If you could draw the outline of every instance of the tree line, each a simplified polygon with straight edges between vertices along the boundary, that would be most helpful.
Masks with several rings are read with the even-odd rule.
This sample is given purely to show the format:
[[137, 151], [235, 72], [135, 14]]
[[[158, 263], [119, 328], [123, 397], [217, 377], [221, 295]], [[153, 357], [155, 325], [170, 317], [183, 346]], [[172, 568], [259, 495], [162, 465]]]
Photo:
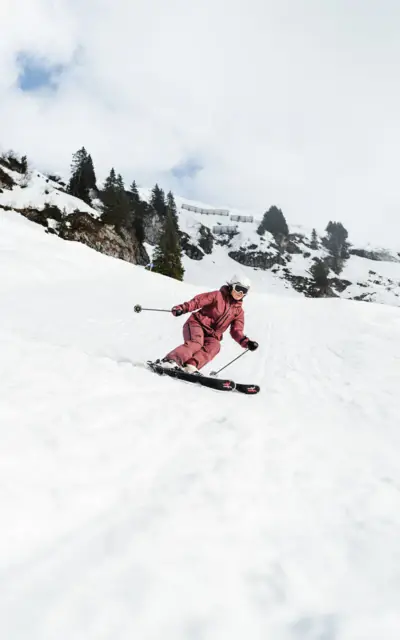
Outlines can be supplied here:
[[[83, 146], [72, 156], [71, 175], [67, 188], [68, 193], [82, 200], [92, 207], [94, 199], [99, 199], [102, 205], [101, 221], [105, 224], [113, 226], [117, 233], [129, 232], [141, 245], [145, 240], [145, 231], [146, 225], [156, 213], [161, 223], [161, 234], [153, 255], [152, 270], [179, 280], [183, 279], [184, 270], [182, 260], [181, 234], [179, 228], [176, 204], [172, 191], [166, 194], [157, 184], [153, 187], [149, 203], [141, 198], [134, 179], [127, 190], [122, 177], [112, 166], [102, 188], [98, 189], [93, 159]], [[327, 255], [312, 258], [313, 263], [309, 271], [312, 281], [311, 295], [317, 296], [326, 294], [329, 286], [329, 278], [330, 270], [339, 275], [350, 255], [349, 251], [348, 232], [341, 222], [329, 221], [323, 237], [319, 239], [315, 228], [313, 229], [309, 246], [314, 251], [324, 247]], [[261, 237], [266, 231], [272, 234], [279, 250], [284, 252], [290, 240], [289, 226], [281, 209], [272, 205], [264, 214], [257, 232]], [[26, 154], [20, 158], [12, 151], [2, 154], [10, 168], [22, 174], [29, 174], [29, 165]]]
[[[338, 276], [343, 269], [345, 262], [350, 256], [349, 251], [350, 245], [348, 241], [348, 232], [341, 222], [337, 222], [329, 221], [325, 231], [325, 236], [322, 237], [320, 243], [315, 227], [312, 231], [310, 247], [313, 251], [319, 249], [321, 245], [328, 251], [326, 257], [314, 257], [312, 265], [309, 272], [313, 280], [313, 287], [310, 294], [316, 297], [326, 294], [329, 284], [329, 274], [331, 269]], [[269, 210], [265, 212], [262, 220], [257, 230], [259, 235], [263, 235], [266, 231], [272, 234], [279, 249], [285, 248], [290, 237], [288, 224], [282, 211], [277, 206], [272, 206]]]
[[161, 222], [162, 226], [159, 242], [155, 248], [152, 263], [152, 270], [179, 280], [183, 279], [184, 272], [176, 203], [171, 190], [165, 197], [165, 192], [157, 184], [153, 187], [149, 204], [141, 198], [134, 179], [127, 190], [122, 177], [112, 166], [101, 190], [98, 188], [92, 156], [82, 147], [73, 156], [71, 168], [71, 176], [66, 190], [72, 195], [92, 206], [94, 199], [99, 199], [102, 204], [101, 221], [105, 224], [114, 226], [117, 233], [127, 232], [133, 235], [140, 244], [144, 243], [146, 223], [156, 214]]

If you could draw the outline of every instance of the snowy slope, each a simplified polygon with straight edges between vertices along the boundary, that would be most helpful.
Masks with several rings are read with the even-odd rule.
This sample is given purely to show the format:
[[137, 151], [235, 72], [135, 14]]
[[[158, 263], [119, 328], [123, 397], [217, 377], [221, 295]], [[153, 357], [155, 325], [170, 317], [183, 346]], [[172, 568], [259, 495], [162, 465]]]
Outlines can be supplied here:
[[[168, 308], [201, 290], [200, 275], [195, 285], [182, 284], [46, 234], [38, 226], [11, 212], [0, 212], [0, 502], [3, 508], [0, 535], [0, 616], [3, 638], [10, 640], [166, 640], [266, 640], [398, 640], [400, 629], [400, 502], [399, 433], [400, 310], [379, 305], [254, 293], [246, 301], [248, 335], [260, 341], [260, 350], [244, 357], [229, 370], [239, 380], [260, 383], [263, 392], [254, 397], [220, 393], [157, 377], [141, 367], [143, 360], [162, 355], [179, 341], [183, 320], [164, 314], [132, 314], [134, 303]], [[216, 364], [223, 364], [242, 351], [227, 335]]]
[[[314, 258], [324, 258], [327, 254], [322, 246], [316, 250], [309, 249], [311, 229], [289, 223], [291, 233], [298, 235], [294, 242], [302, 253], [284, 256], [288, 264], [275, 266], [271, 269], [242, 267], [227, 254], [233, 251], [242, 253], [254, 251], [273, 255], [278, 253], [271, 235], [267, 233], [262, 239], [256, 232], [261, 220], [260, 213], [230, 209], [228, 215], [211, 215], [190, 211], [184, 207], [190, 206], [212, 211], [213, 207], [201, 202], [196, 202], [176, 196], [180, 229], [188, 235], [192, 243], [197, 246], [200, 240], [199, 229], [204, 226], [213, 231], [214, 227], [237, 226], [237, 233], [227, 244], [228, 236], [222, 236], [224, 247], [218, 244], [221, 236], [214, 234], [214, 248], [211, 255], [205, 255], [201, 262], [201, 271], [196, 261], [184, 255], [185, 279], [188, 283], [205, 284], [211, 283], [228, 269], [232, 274], [240, 268], [247, 272], [258, 291], [296, 297], [304, 294], [303, 284], [296, 291], [291, 277], [303, 279], [307, 283], [310, 278], [310, 270]], [[340, 276], [342, 281], [346, 281], [345, 287], [334, 287], [335, 294], [342, 298], [371, 301], [400, 307], [400, 251], [375, 248], [368, 246], [356, 248], [377, 254], [381, 259], [373, 260], [352, 255]], [[99, 200], [93, 199], [93, 207], [67, 193], [61, 184], [31, 168], [27, 177], [12, 170], [0, 159], [0, 169], [6, 172], [15, 183], [12, 189], [0, 189], [0, 208], [20, 210], [32, 208], [40, 211], [47, 205], [56, 205], [66, 217], [77, 209], [97, 219], [103, 208]], [[143, 199], [150, 201], [151, 190], [143, 188], [138, 191]], [[244, 222], [233, 220], [234, 216], [253, 216], [253, 222]], [[48, 227], [55, 230], [57, 223], [49, 218]], [[146, 244], [147, 253], [151, 256], [153, 247]], [[335, 274], [331, 272], [329, 277], [336, 278]], [[95, 245], [100, 245], [98, 238]], [[305, 242], [300, 241], [303, 235]]]
[[[343, 290], [336, 291], [338, 296], [349, 299], [356, 299], [362, 297], [366, 300], [400, 307], [400, 255], [395, 251], [376, 250], [382, 256], [382, 260], [373, 260], [353, 255], [347, 260], [340, 278], [351, 283]], [[270, 247], [274, 239], [267, 232], [262, 240], [256, 231], [261, 221], [255, 217], [253, 222], [238, 222], [230, 218], [236, 215], [247, 215], [235, 210], [231, 211], [229, 217], [196, 213], [181, 208], [179, 212], [179, 223], [182, 230], [189, 234], [195, 244], [199, 241], [199, 229], [202, 224], [211, 230], [215, 227], [228, 225], [237, 227], [237, 233], [231, 238], [228, 246], [215, 248], [211, 256], [207, 256], [203, 259], [208, 271], [210, 263], [215, 264], [214, 275], [218, 272], [217, 268], [221, 261], [224, 266], [229, 259], [234, 270], [242, 267], [228, 257], [228, 251], [250, 251], [254, 248], [258, 252], [278, 253]], [[286, 278], [286, 269], [294, 276], [310, 278], [309, 271], [315, 258], [323, 259], [328, 252], [321, 246], [316, 250], [295, 241], [301, 252], [290, 256], [290, 261], [285, 267], [279, 266], [272, 270], [255, 270], [247, 266], [249, 275], [259, 289], [265, 291], [280, 291], [290, 295], [297, 295]], [[309, 245], [312, 230], [290, 225], [290, 233], [304, 236]], [[193, 269], [187, 260], [184, 267], [188, 269], [190, 282]], [[364, 250], [373, 251], [371, 246], [367, 245]], [[183, 199], [177, 199], [180, 205], [184, 204]], [[331, 270], [330, 277], [336, 277]], [[196, 206], [206, 206], [196, 202]], [[223, 236], [225, 242], [228, 236]], [[217, 241], [219, 236], [214, 236]]]
[[5, 189], [0, 194], [0, 205], [3, 207], [9, 207], [13, 209], [22, 209], [32, 207], [40, 210], [44, 208], [46, 204], [56, 206], [65, 214], [69, 214], [76, 210], [89, 213], [94, 217], [98, 217], [98, 211], [88, 205], [83, 201], [68, 194], [60, 184], [50, 179], [42, 173], [32, 169], [27, 176], [21, 174], [16, 171], [11, 170], [4, 165], [0, 165], [2, 170], [6, 172], [13, 180], [15, 184], [11, 190]]

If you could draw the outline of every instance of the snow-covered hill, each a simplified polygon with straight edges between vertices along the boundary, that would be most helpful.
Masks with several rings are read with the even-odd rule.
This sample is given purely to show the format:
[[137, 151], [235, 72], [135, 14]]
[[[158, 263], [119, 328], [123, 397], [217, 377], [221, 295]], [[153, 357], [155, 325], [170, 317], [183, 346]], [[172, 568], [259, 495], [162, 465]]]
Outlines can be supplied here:
[[[311, 280], [310, 269], [314, 260], [326, 258], [327, 252], [320, 240], [317, 250], [311, 247], [311, 229], [290, 225], [290, 236], [288, 246], [282, 254], [270, 233], [265, 233], [262, 237], [256, 232], [263, 216], [237, 210], [225, 210], [221, 213], [206, 204], [176, 197], [180, 228], [184, 235], [184, 251], [185, 281], [194, 283], [199, 273], [201, 282], [213, 282], [228, 265], [238, 268], [237, 262], [248, 272], [257, 290], [283, 293], [290, 295], [307, 294]], [[128, 234], [125, 238], [99, 223], [100, 201], [95, 198], [92, 207], [67, 193], [62, 183], [31, 169], [27, 176], [11, 168], [6, 160], [0, 160], [0, 210], [13, 209], [42, 224], [48, 230], [70, 240], [78, 240], [109, 255], [143, 265], [148, 263], [161, 227], [154, 219], [150, 221], [146, 232], [148, 236], [144, 249]], [[360, 300], [400, 306], [400, 251], [356, 245], [351, 248], [351, 255], [339, 277], [330, 271], [330, 294], [347, 299]], [[149, 189], [139, 189], [143, 200], [149, 201], [151, 193]], [[2, 170], [11, 181], [5, 188], [2, 182]], [[54, 212], [50, 207], [59, 207]]]
[[97, 218], [98, 212], [81, 200], [72, 196], [66, 192], [65, 185], [62, 181], [56, 181], [33, 169], [30, 169], [27, 175], [21, 173], [17, 171], [10, 169], [6, 160], [0, 163], [0, 169], [8, 175], [11, 181], [10, 188], [5, 188], [2, 184], [0, 174], [0, 205], [4, 208], [11, 208], [17, 210], [21, 210], [30, 208], [39, 209], [43, 209], [47, 205], [57, 206], [65, 215], [71, 214], [76, 210], [89, 213]]
[[[198, 245], [201, 238], [200, 231], [205, 227], [212, 233], [217, 250], [201, 258], [208, 271], [211, 264], [218, 265], [225, 262], [223, 254], [233, 258], [251, 269], [251, 276], [255, 283], [268, 283], [268, 287], [283, 289], [304, 293], [311, 278], [310, 269], [315, 258], [322, 259], [328, 255], [319, 238], [318, 249], [313, 249], [311, 245], [311, 229], [297, 226], [290, 226], [291, 233], [288, 249], [282, 254], [277, 247], [272, 235], [267, 232], [261, 237], [257, 232], [261, 219], [237, 210], [231, 210], [228, 215], [220, 215], [200, 213], [186, 208], [207, 210], [206, 205], [176, 198], [180, 205], [179, 225], [190, 237], [192, 242]], [[400, 252], [368, 246], [364, 247], [352, 247], [350, 258], [346, 261], [344, 269], [338, 278], [331, 270], [333, 294], [343, 298], [369, 301], [400, 306]], [[243, 222], [237, 217], [251, 219]], [[223, 247], [223, 252], [218, 250], [218, 245]], [[208, 206], [208, 211], [214, 210]], [[192, 271], [189, 265], [188, 272]], [[225, 229], [226, 233], [220, 233]]]
[[[0, 529], [0, 616], [2, 637], [8, 640], [166, 640], [266, 640], [397, 640], [399, 636], [400, 494], [399, 433], [400, 311], [393, 307], [340, 300], [317, 300], [256, 292], [246, 298], [247, 333], [259, 341], [260, 350], [244, 356], [228, 370], [236, 379], [260, 383], [263, 392], [254, 397], [214, 392], [156, 376], [142, 368], [142, 361], [162, 355], [179, 341], [183, 320], [166, 314], [132, 314], [134, 304], [169, 308], [211, 284], [212, 272], [195, 260], [189, 276], [196, 284], [180, 283], [94, 251], [79, 243], [63, 241], [12, 211], [0, 211], [0, 498], [2, 522]], [[228, 336], [215, 364], [222, 365], [242, 351]], [[213, 286], [225, 280], [234, 261], [226, 259], [214, 273]]]

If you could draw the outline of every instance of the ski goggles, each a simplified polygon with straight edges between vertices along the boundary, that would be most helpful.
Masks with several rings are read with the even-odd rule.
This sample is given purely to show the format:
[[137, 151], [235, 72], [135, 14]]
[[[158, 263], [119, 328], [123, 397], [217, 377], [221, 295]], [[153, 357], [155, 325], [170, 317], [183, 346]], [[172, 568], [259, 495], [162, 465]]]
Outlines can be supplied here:
[[248, 292], [248, 287], [246, 287], [237, 283], [236, 283], [232, 285], [232, 287], [235, 291], [239, 293], [243, 293], [245, 296]]

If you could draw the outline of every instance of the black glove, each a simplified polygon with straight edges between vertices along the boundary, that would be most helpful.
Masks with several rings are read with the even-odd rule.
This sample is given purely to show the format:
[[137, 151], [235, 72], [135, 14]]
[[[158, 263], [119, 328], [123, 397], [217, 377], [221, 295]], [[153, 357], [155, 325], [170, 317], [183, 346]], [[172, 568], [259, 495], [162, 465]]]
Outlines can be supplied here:
[[176, 317], [181, 316], [184, 312], [183, 307], [179, 305], [177, 306], [176, 306], [171, 309], [171, 313]]
[[258, 347], [259, 346], [257, 342], [256, 341], [248, 340], [247, 347], [250, 351], [255, 351]]

